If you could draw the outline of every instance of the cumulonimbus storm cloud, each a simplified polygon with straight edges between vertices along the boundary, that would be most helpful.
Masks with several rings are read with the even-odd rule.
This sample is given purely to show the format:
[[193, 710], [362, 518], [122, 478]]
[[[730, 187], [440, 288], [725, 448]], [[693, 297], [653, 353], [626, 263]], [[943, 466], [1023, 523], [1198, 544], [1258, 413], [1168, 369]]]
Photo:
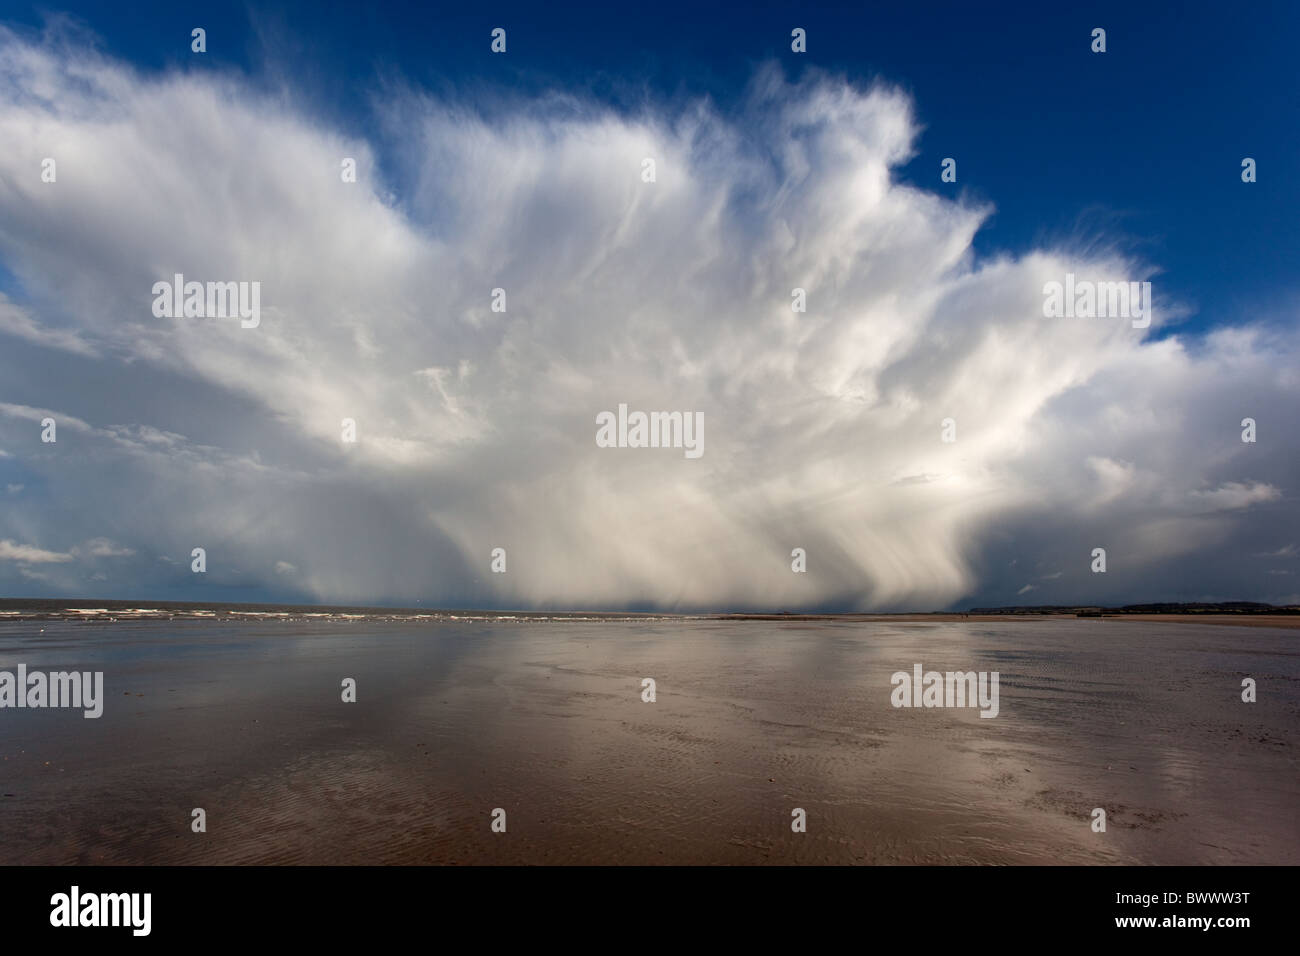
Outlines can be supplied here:
[[[772, 65], [757, 71], [744, 104], [724, 111], [705, 99], [616, 110], [558, 91], [475, 105], [406, 88], [377, 97], [369, 140], [330, 124], [295, 94], [208, 69], [141, 75], [57, 29], [40, 36], [0, 35], [0, 485], [0, 588], [20, 594], [393, 601], [462, 606], [737, 608], [939, 608], [970, 600], [1031, 603], [1240, 597], [1295, 602], [1296, 333], [1264, 316], [1223, 316], [1228, 327], [1195, 340], [1161, 333], [1179, 307], [1155, 269], [1102, 242], [977, 258], [971, 242], [993, 210], [956, 192], [905, 184], [897, 175], [921, 137], [916, 104], [898, 89], [814, 75], [793, 83]], [[1043, 286], [1071, 274], [1154, 284], [1155, 320], [1144, 330], [1123, 319], [1044, 317]], [[705, 452], [597, 447], [596, 416], [619, 407], [703, 413]], [[260, 282], [261, 322], [154, 316], [152, 285], [180, 273], [192, 280]], [[207, 549], [207, 575], [190, 573], [190, 550]], [[1107, 574], [1089, 572], [1092, 548], [1107, 548]], [[491, 549], [506, 549], [507, 573], [490, 573]], [[791, 573], [791, 549], [806, 549], [808, 573]], [[1240, 441], [1244, 417], [1258, 420], [1258, 442]], [[42, 418], [58, 422], [57, 442], [40, 442]], [[43, 159], [57, 160], [57, 182], [41, 181]], [[356, 443], [340, 441], [345, 418], [356, 420]], [[356, 183], [339, 175], [344, 158], [356, 159]], [[806, 290], [806, 312], [792, 310], [793, 289]], [[954, 420], [956, 442], [941, 441], [943, 420]]]

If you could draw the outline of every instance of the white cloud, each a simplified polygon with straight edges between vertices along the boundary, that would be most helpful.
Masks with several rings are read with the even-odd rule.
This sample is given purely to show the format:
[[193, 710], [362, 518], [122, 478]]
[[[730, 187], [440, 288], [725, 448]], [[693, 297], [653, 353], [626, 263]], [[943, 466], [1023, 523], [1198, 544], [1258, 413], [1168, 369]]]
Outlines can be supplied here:
[[1234, 482], [1226, 482], [1220, 487], [1210, 490], [1190, 492], [1191, 496], [1199, 510], [1210, 511], [1220, 511], [1246, 508], [1253, 504], [1278, 500], [1282, 493], [1276, 488], [1261, 482]]
[[0, 292], [0, 334], [6, 334], [38, 344], [87, 356], [94, 356], [95, 352], [90, 346], [75, 334], [62, 330], [42, 327], [27, 311], [12, 304], [4, 294]]
[[[42, 47], [0, 32], [0, 178], [0, 257], [24, 289], [0, 332], [48, 346], [49, 364], [98, 356], [106, 375], [58, 380], [75, 440], [38, 447], [23, 420], [46, 415], [23, 390], [0, 385], [0, 437], [45, 484], [54, 504], [0, 530], [49, 541], [89, 527], [146, 554], [209, 547], [211, 579], [225, 567], [294, 567], [294, 585], [325, 601], [420, 597], [447, 603], [940, 606], [998, 582], [987, 550], [1012, 527], [1037, 566], [1074, 568], [1101, 539], [1134, 588], [1177, 558], [1227, 546], [1257, 508], [1282, 508], [1296, 436], [1278, 425], [1253, 447], [1237, 441], [1237, 421], [1254, 408], [1295, 420], [1294, 334], [1226, 331], [1199, 343], [1148, 340], [1125, 321], [1043, 319], [1041, 286], [1068, 273], [1149, 278], [1151, 270], [1115, 254], [1050, 249], [977, 263], [970, 242], [991, 210], [898, 184], [890, 171], [914, 152], [918, 127], [905, 94], [815, 77], [791, 86], [771, 67], [758, 74], [748, 106], [725, 118], [707, 103], [624, 116], [560, 96], [495, 106], [491, 115], [409, 94], [384, 106], [384, 137], [370, 144], [208, 72], [148, 78], [55, 40]], [[706, 418], [706, 455], [596, 448], [594, 416], [625, 401], [633, 408], [700, 410]], [[263, 323], [153, 317], [151, 284], [178, 271], [193, 279], [261, 281]], [[42, 184], [32, 171], [52, 152], [62, 163], [58, 184]], [[786, 557], [794, 545], [808, 549], [810, 573], [792, 575]], [[487, 572], [492, 547], [509, 550], [508, 574]], [[358, 183], [339, 181], [340, 157], [358, 157]], [[357, 444], [340, 442], [341, 419], [357, 420]], [[807, 289], [807, 314], [790, 311], [792, 288]], [[956, 418], [958, 442], [940, 442], [940, 421]], [[644, 156], [656, 158], [658, 182], [640, 181]], [[507, 290], [508, 312], [489, 310], [495, 287]], [[128, 396], [107, 393], [106, 380], [140, 385]]]
[[27, 545], [20, 544], [4, 538], [0, 543], [0, 561], [9, 560], [29, 564], [61, 563], [73, 560], [73, 555], [66, 553], [54, 552]]
[[71, 429], [81, 432], [93, 432], [92, 427], [82, 419], [46, 408], [38, 408], [20, 404], [0, 402], [0, 414], [15, 419], [29, 420], [38, 424], [45, 418], [54, 418], [59, 428]]
[[71, 549], [72, 556], [98, 558], [105, 557], [124, 557], [133, 555], [135, 552], [131, 549], [119, 546], [109, 539], [101, 537], [89, 540]]
[[1258, 553], [1254, 556], [1260, 557], [1275, 558], [1288, 558], [1293, 557], [1300, 553], [1293, 542], [1272, 551]]

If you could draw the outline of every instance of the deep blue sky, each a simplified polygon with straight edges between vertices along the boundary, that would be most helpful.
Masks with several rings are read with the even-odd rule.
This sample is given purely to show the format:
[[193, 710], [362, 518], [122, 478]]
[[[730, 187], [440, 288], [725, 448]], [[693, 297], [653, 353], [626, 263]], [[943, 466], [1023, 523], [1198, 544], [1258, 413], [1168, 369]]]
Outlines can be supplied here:
[[[708, 94], [724, 109], [741, 94], [757, 63], [775, 57], [794, 75], [813, 66], [866, 82], [878, 77], [912, 91], [924, 130], [918, 156], [900, 175], [929, 188], [959, 189], [995, 205], [997, 213], [976, 239], [979, 253], [1018, 252], [1047, 240], [1105, 238], [1162, 269], [1156, 290], [1193, 308], [1180, 332], [1257, 318], [1286, 322], [1294, 312], [1300, 230], [1292, 223], [1300, 201], [1300, 90], [1296, 67], [1300, 3], [1265, 3], [1237, 9], [1202, 3], [995, 4], [749, 3], [735, 7], [657, 2], [651, 5], [496, 3], [467, 10], [452, 4], [206, 3], [6, 4], [0, 21], [35, 28], [49, 11], [72, 13], [101, 38], [105, 52], [152, 71], [173, 67], [231, 69], [272, 82], [289, 81], [346, 132], [367, 133], [375, 91], [394, 80], [470, 95], [557, 87], [585, 91], [612, 103], [633, 105], [647, 94], [670, 99]], [[208, 57], [199, 61], [187, 52], [191, 27], [208, 29]], [[958, 159], [959, 184], [941, 186], [938, 162], [947, 155]], [[489, 54], [489, 32], [496, 25], [508, 29], [508, 55]], [[808, 30], [808, 54], [791, 54], [788, 35], [795, 25]], [[1243, 156], [1257, 159], [1260, 181], [1250, 186], [1239, 181]], [[1092, 54], [1089, 34], [1096, 25], [1107, 29], [1108, 52]]]

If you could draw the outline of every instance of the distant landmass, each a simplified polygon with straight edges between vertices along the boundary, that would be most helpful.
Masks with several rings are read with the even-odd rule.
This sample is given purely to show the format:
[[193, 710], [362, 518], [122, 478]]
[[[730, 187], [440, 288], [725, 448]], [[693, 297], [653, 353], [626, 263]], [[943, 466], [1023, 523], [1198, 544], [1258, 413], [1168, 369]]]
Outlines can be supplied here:
[[1189, 603], [1157, 603], [1124, 605], [1117, 607], [1091, 606], [1061, 606], [1055, 605], [988, 607], [971, 608], [969, 614], [996, 615], [1049, 615], [1072, 614], [1079, 616], [1099, 616], [1133, 614], [1147, 615], [1158, 614], [1215, 614], [1265, 614], [1269, 615], [1300, 614], [1300, 605], [1277, 606], [1258, 602], [1231, 601], [1214, 603], [1197, 602]]

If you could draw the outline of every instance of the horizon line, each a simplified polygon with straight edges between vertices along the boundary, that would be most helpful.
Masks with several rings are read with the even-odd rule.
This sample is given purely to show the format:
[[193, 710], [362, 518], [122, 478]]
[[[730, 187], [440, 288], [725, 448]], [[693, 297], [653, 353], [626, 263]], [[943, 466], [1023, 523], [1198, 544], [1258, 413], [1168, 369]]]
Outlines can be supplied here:
[[120, 598], [0, 597], [0, 610], [88, 610], [101, 607], [107, 610], [183, 610], [260, 609], [308, 612], [348, 612], [552, 616], [614, 616], [738, 618], [845, 618], [914, 616], [1039, 614], [1091, 612], [1106, 613], [1179, 613], [1181, 609], [1218, 610], [1224, 613], [1253, 613], [1300, 614], [1300, 604], [1275, 605], [1266, 602], [1239, 600], [1215, 601], [1146, 601], [1112, 605], [1090, 603], [1035, 605], [992, 605], [942, 610], [895, 610], [891, 611], [790, 609], [731, 609], [671, 610], [599, 608], [487, 608], [413, 605], [304, 603], [300, 602], [164, 600]]

